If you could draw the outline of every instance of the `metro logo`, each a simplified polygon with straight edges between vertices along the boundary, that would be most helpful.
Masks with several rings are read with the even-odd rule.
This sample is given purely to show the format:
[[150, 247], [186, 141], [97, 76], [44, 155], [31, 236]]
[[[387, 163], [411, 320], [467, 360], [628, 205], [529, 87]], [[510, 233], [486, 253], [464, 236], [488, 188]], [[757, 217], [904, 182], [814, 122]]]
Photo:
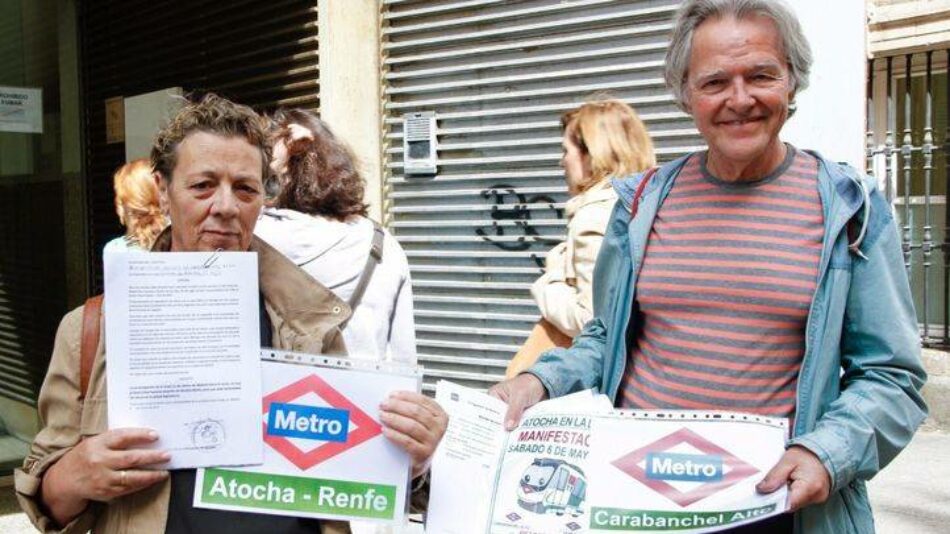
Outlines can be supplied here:
[[326, 441], [346, 442], [349, 428], [349, 411], [343, 410], [308, 406], [304, 405], [279, 403], [273, 402], [270, 406], [266, 434], [271, 435]]
[[706, 455], [663, 453], [651, 453], [647, 453], [645, 475], [650, 479], [663, 480], [692, 481], [708, 482], [721, 480], [723, 473], [722, 458], [718, 456]]
[[[730, 487], [759, 472], [756, 468], [705, 438], [686, 428], [677, 431], [614, 460], [611, 465], [682, 507], [686, 507]], [[665, 451], [685, 444], [706, 454], [688, 454], [670, 453]], [[668, 482], [698, 482], [689, 489], [679, 489]]]
[[[381, 425], [314, 373], [264, 396], [262, 413], [268, 414], [268, 422], [276, 422], [276, 412], [283, 413], [280, 423], [281, 428], [276, 433], [264, 423], [264, 442], [300, 469], [307, 470], [371, 439], [382, 434]], [[319, 432], [303, 436], [292, 436], [279, 433], [283, 431], [292, 432], [287, 426], [305, 425], [305, 430], [309, 431], [314, 423], [319, 431], [330, 432], [338, 428], [330, 421], [340, 421], [340, 413], [345, 414], [346, 428], [341, 428], [337, 439], [314, 437]], [[316, 407], [290, 403], [312, 392], [328, 404], [332, 408]], [[304, 451], [287, 438], [302, 437], [322, 442], [314, 448]], [[293, 417], [287, 407], [293, 407]], [[335, 413], [336, 418], [327, 415]], [[350, 429], [351, 423], [355, 430]], [[301, 422], [302, 415], [305, 419]]]

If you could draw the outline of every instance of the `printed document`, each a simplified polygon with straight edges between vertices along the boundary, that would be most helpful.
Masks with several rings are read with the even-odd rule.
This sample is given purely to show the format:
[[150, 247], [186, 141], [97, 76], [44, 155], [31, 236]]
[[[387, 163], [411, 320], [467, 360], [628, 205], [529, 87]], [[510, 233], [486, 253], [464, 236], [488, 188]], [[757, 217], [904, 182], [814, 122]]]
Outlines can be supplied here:
[[[582, 532], [716, 532], [785, 512], [787, 489], [762, 496], [754, 488], [783, 454], [788, 431], [787, 420], [729, 412], [615, 410], [605, 396], [584, 392], [540, 403], [525, 413], [519, 426], [511, 432], [503, 431], [504, 403], [475, 390], [440, 381], [436, 397], [450, 416], [449, 428], [433, 459], [428, 534], [464, 534], [541, 532], [570, 534]], [[474, 424], [481, 426], [479, 440], [469, 437]]]
[[169, 253], [153, 254], [111, 253], [105, 255], [105, 305], [109, 428], [145, 427], [154, 429], [160, 435], [155, 447], [171, 452], [171, 461], [161, 467], [173, 469], [207, 466], [260, 464], [263, 456], [263, 439], [254, 415], [259, 412], [261, 395], [260, 326], [257, 255], [249, 252]]

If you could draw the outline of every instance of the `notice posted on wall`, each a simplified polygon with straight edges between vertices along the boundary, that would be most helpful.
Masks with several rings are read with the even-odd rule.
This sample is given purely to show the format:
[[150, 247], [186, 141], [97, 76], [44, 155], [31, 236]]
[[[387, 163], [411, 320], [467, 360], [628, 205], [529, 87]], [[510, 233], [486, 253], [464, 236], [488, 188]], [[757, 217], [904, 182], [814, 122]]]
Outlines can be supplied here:
[[379, 404], [392, 392], [401, 390], [418, 391], [421, 386], [421, 372], [419, 367], [359, 360], [352, 357], [343, 359], [270, 350], [262, 350], [263, 401], [260, 406], [258, 433], [264, 436], [264, 461], [263, 465], [238, 468], [212, 468], [197, 470], [194, 507], [301, 517], [403, 524], [407, 514], [410, 461], [407, 453], [384, 437], [379, 419]]
[[[526, 412], [519, 426], [510, 433], [503, 430], [504, 403], [477, 391], [443, 381], [437, 388], [437, 399], [450, 415], [449, 429], [433, 460], [432, 483], [427, 532], [439, 534], [485, 533], [664, 532], [695, 533], [720, 531], [785, 512], [787, 492], [784, 488], [763, 496], [754, 487], [783, 455], [788, 431], [787, 420], [725, 412], [613, 410], [606, 397], [588, 392], [541, 403]], [[463, 439], [474, 425], [480, 428], [478, 440]], [[465, 492], [456, 490], [460, 479], [471, 481]], [[475, 450], [473, 442], [482, 444]]]
[[42, 89], [21, 87], [0, 86], [0, 132], [31, 133], [43, 133], [43, 125]]

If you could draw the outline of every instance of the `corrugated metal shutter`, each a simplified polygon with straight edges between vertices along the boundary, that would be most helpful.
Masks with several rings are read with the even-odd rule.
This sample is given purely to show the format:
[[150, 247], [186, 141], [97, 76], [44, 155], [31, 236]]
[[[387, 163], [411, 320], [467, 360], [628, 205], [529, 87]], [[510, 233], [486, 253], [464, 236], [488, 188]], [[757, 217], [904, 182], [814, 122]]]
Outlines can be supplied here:
[[[634, 106], [649, 125], [661, 162], [703, 146], [689, 116], [677, 110], [663, 83], [661, 69], [677, 0], [471, 1], [383, 0], [383, 31], [388, 225], [407, 251], [412, 270], [420, 360], [427, 368], [427, 389], [440, 377], [483, 388], [502, 378], [504, 368], [539, 317], [528, 287], [540, 274], [545, 252], [565, 237], [562, 206], [567, 197], [560, 167], [559, 115], [604, 90]], [[402, 113], [435, 110], [438, 123], [439, 171], [435, 177], [405, 176], [402, 171]]]
[[117, 96], [130, 96], [177, 86], [189, 91], [213, 91], [259, 110], [267, 111], [282, 105], [315, 109], [319, 108], [317, 16], [317, 0], [287, 0], [267, 2], [244, 0], [225, 2], [214, 0], [177, 1], [171, 0], [115, 0], [106, 2], [82, 2], [80, 12], [85, 122], [87, 188], [93, 292], [101, 292], [101, 252], [105, 242], [123, 232], [114, 213], [111, 175], [124, 161], [123, 143], [106, 144], [105, 99]]
[[61, 208], [63, 197], [63, 187], [60, 181], [0, 184], [0, 301], [0, 375], [4, 376], [0, 384], [0, 395], [34, 406], [47, 367], [53, 345], [53, 335], [59, 322], [65, 303], [63, 212]]

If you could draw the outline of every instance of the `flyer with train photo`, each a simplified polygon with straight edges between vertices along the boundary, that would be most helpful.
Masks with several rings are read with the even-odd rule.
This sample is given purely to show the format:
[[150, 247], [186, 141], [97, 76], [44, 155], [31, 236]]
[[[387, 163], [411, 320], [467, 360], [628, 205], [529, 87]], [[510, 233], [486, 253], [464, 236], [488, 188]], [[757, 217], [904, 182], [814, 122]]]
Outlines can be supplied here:
[[[450, 428], [434, 459], [428, 533], [447, 534], [466, 532], [514, 533], [641, 532], [709, 533], [771, 517], [786, 511], [786, 489], [762, 495], [754, 488], [784, 452], [789, 427], [786, 420], [739, 413], [721, 412], [614, 410], [605, 397], [588, 392], [540, 404], [525, 413], [518, 427], [507, 433], [503, 428], [504, 403], [485, 394], [449, 383], [440, 383], [436, 397], [450, 414]], [[484, 438], [473, 448], [471, 439], [451, 439], [469, 430], [473, 416]], [[455, 491], [450, 486], [471, 475], [482, 481], [466, 492]], [[465, 514], [467, 527], [459, 529], [458, 514]]]

